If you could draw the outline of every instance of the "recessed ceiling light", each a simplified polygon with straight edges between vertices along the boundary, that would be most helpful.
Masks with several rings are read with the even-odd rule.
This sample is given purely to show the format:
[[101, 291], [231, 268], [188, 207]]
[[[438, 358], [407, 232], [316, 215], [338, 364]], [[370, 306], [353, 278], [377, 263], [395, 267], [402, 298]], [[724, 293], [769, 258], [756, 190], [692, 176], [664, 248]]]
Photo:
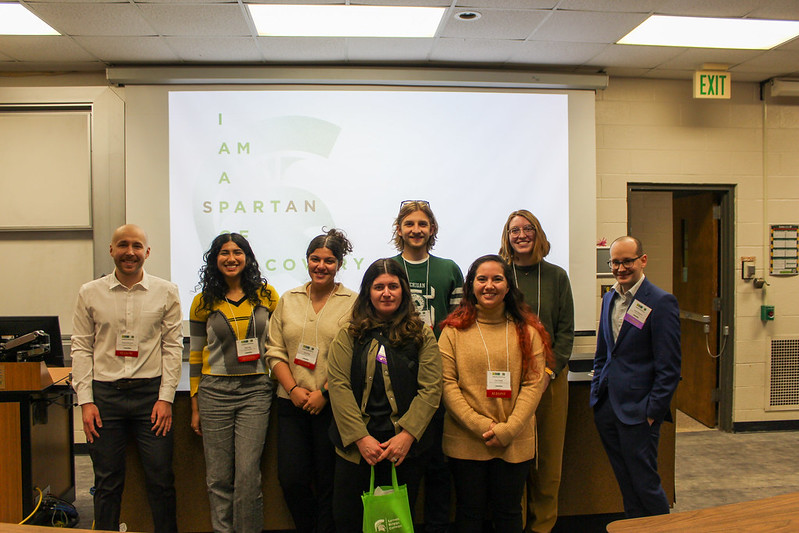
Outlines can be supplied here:
[[616, 43], [620, 44], [711, 48], [767, 50], [777, 46], [799, 35], [799, 21], [688, 17], [653, 15]]
[[0, 35], [59, 35], [59, 33], [19, 3], [0, 3]]
[[344, 37], [401, 37], [430, 38], [434, 36], [446, 8], [422, 7], [328, 5], [281, 5], [247, 4], [259, 35], [266, 36]]
[[474, 11], [463, 11], [456, 14], [455, 17], [456, 18], [463, 21], [473, 21], [477, 20], [481, 17], [481, 13]]

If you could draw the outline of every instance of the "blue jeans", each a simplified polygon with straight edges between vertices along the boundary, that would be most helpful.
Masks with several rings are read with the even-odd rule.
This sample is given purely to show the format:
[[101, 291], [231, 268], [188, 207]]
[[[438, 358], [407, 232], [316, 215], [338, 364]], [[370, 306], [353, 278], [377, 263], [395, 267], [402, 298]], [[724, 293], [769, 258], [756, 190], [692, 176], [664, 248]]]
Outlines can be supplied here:
[[263, 529], [263, 498], [261, 486], [261, 459], [264, 447], [275, 383], [266, 375], [224, 376], [202, 375], [198, 391], [198, 400], [206, 466], [206, 479], [210, 502], [212, 526], [215, 532], [260, 533]]

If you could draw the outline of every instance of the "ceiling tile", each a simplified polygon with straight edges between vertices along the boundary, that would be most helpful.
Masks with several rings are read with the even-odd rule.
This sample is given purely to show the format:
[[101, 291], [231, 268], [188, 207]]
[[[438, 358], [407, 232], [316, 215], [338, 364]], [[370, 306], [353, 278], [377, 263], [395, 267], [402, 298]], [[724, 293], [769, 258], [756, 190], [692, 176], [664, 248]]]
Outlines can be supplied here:
[[799, 20], [799, 6], [795, 0], [773, 0], [768, 2], [764, 2], [747, 15], [751, 18], [773, 19], [790, 20]]
[[425, 61], [429, 57], [434, 43], [433, 39], [412, 38], [398, 39], [372, 38], [350, 38], [346, 40], [347, 54], [347, 59], [352, 60], [370, 61], [374, 60], [403, 61]]
[[490, 62], [501, 63], [507, 62], [522, 43], [521, 41], [496, 41], [475, 39], [441, 38], [434, 44], [430, 59], [436, 61]]
[[715, 63], [726, 64], [731, 67], [745, 61], [764, 53], [763, 51], [751, 50], [730, 50], [698, 48], [687, 48], [681, 53], [659, 64], [658, 68], [667, 69], [684, 70], [682, 69], [695, 70], [701, 69], [703, 63]]
[[252, 32], [247, 22], [242, 7], [236, 4], [184, 5], [143, 4], [138, 7], [159, 35], [172, 36], [196, 36], [200, 39], [204, 36], [252, 36]]
[[0, 51], [5, 55], [19, 61], [94, 61], [98, 59], [83, 49], [69, 37], [63, 36], [0, 36]]
[[624, 45], [619, 45], [613, 44], [604, 49], [602, 52], [590, 60], [587, 64], [601, 66], [607, 66], [612, 65], [616, 67], [651, 68], [655, 68], [664, 62], [675, 57], [684, 51], [684, 48], [676, 47], [659, 47]]
[[605, 44], [589, 43], [552, 42], [544, 41], [528, 41], [520, 44], [509, 60], [515, 63], [528, 63], [540, 65], [582, 65], [600, 53], [609, 45]]
[[753, 58], [743, 62], [730, 69], [733, 72], [771, 72], [775, 75], [784, 75], [784, 73], [796, 71], [799, 66], [799, 51], [769, 50]]
[[648, 13], [656, 10], [668, 0], [562, 0], [558, 5], [558, 10], [565, 11], [621, 12], [642, 13]]
[[667, 0], [659, 9], [658, 14], [695, 16], [708, 17], [741, 17], [745, 16], [763, 4], [764, 0]]
[[442, 23], [443, 27], [440, 31], [440, 37], [457, 37], [471, 39], [481, 39], [522, 40], [527, 38], [545, 19], [550, 14], [546, 11], [526, 10], [491, 10], [487, 9], [481, 10], [481, 17], [475, 20], [465, 21], [454, 18], [456, 14], [464, 10], [456, 9], [446, 21]]
[[64, 3], [49, 4], [39, 3], [31, 8], [40, 18], [62, 34], [75, 35], [103, 35], [107, 36], [118, 35], [124, 36], [141, 35], [155, 35], [154, 29], [145, 20], [136, 6], [129, 4]]
[[457, 0], [456, 8], [469, 8], [476, 9], [485, 8], [522, 9], [552, 9], [558, 4], [558, 0], [503, 0], [499, 1], [495, 0]]
[[211, 62], [256, 62], [264, 60], [257, 45], [252, 37], [218, 37], [208, 36], [206, 37], [163, 37], [168, 44], [178, 55], [183, 61]]
[[88, 51], [98, 57], [113, 58], [113, 63], [124, 62], [139, 62], [144, 63], [157, 62], [161, 63], [179, 61], [180, 57], [171, 49], [163, 37], [148, 36], [144, 37], [118, 37], [96, 36], [83, 36], [74, 38], [76, 42]]
[[262, 55], [267, 61], [282, 62], [317, 62], [321, 61], [334, 62], [342, 61], [346, 56], [347, 49], [346, 44], [346, 39], [342, 38], [281, 37], [257, 37], [257, 43]]
[[595, 13], [555, 11], [546, 21], [532, 36], [531, 40], [564, 42], [565, 41], [603, 43], [614, 43], [648, 17], [643, 14]]

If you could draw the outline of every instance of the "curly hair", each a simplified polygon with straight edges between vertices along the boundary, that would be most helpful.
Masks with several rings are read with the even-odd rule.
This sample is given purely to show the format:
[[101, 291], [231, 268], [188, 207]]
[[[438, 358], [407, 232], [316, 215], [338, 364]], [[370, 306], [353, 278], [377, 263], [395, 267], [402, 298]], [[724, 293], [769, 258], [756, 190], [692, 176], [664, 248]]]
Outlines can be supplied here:
[[[356, 340], [362, 340], [370, 330], [379, 329], [385, 334], [391, 344], [395, 346], [402, 344], [410, 339], [419, 347], [423, 341], [423, 330], [426, 326], [419, 316], [411, 298], [410, 288], [407, 275], [399, 264], [392, 259], [384, 258], [373, 262], [366, 270], [363, 276], [359, 294], [353, 306], [351, 322], [347, 329]], [[399, 280], [402, 292], [402, 300], [397, 310], [389, 320], [385, 320], [379, 317], [371, 301], [371, 289], [375, 280], [382, 274], [395, 275]]]
[[417, 211], [421, 211], [428, 217], [430, 224], [430, 235], [427, 245], [427, 252], [434, 247], [439, 227], [436, 219], [430, 207], [429, 202], [418, 200], [416, 201], [406, 201], [401, 204], [400, 210], [394, 222], [394, 231], [392, 239], [396, 249], [401, 252], [404, 250], [404, 242], [401, 235], [401, 225], [403, 220], [409, 215]]
[[268, 297], [270, 292], [267, 287], [267, 280], [261, 274], [259, 265], [248, 240], [238, 233], [222, 233], [213, 240], [209, 249], [203, 256], [204, 264], [200, 269], [200, 281], [197, 287], [201, 289], [202, 295], [200, 308], [210, 312], [215, 304], [224, 300], [229, 287], [217, 264], [217, 259], [223, 245], [232, 241], [244, 252], [246, 260], [245, 266], [241, 274], [241, 287], [247, 299], [255, 305], [260, 302], [261, 297]]
[[501, 243], [499, 254], [504, 260], [510, 263], [513, 261], [515, 252], [511, 244], [509, 230], [512, 219], [518, 216], [526, 219], [535, 229], [536, 234], [532, 254], [533, 264], [539, 263], [542, 259], [548, 255], [551, 246], [541, 225], [539, 220], [529, 211], [525, 209], [521, 209], [510, 213], [502, 230]]
[[352, 252], [353, 248], [351, 243], [347, 238], [344, 232], [335, 228], [328, 230], [322, 227], [323, 234], [318, 235], [311, 240], [306, 251], [306, 259], [316, 250], [320, 248], [325, 248], [331, 251], [331, 252], [341, 266], [346, 255]]
[[505, 278], [508, 282], [508, 293], [504, 296], [505, 311], [514, 322], [519, 346], [522, 353], [523, 374], [528, 375], [533, 369], [532, 341], [528, 326], [533, 327], [541, 337], [544, 344], [544, 351], [547, 364], [554, 365], [554, 358], [551, 348], [550, 337], [543, 325], [535, 314], [523, 300], [523, 295], [515, 285], [509, 282], [512, 278], [512, 270], [508, 263], [497, 255], [485, 255], [474, 261], [470, 267], [464, 282], [463, 291], [463, 296], [460, 303], [442, 323], [442, 327], [449, 326], [460, 330], [469, 329], [477, 320], [477, 299], [474, 293], [474, 283], [479, 266], [488, 262], [496, 262], [502, 266]]

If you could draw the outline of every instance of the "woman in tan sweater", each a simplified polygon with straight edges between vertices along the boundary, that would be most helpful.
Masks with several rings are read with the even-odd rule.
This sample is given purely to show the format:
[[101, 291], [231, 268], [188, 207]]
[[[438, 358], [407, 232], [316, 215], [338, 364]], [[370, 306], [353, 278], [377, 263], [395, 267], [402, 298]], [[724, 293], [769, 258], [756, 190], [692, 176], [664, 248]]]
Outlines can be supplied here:
[[462, 302], [443, 323], [445, 327], [439, 341], [443, 364], [444, 401], [447, 409], [444, 425], [443, 450], [450, 459], [457, 499], [456, 528], [458, 532], [482, 531], [483, 521], [491, 517], [495, 531], [522, 532], [521, 500], [526, 477], [535, 454], [535, 411], [545, 387], [544, 372], [546, 359], [552, 357], [547, 332], [524, 302], [522, 295], [509, 281], [512, 275], [510, 268], [498, 255], [488, 255], [477, 259], [471, 266], [465, 280]]

